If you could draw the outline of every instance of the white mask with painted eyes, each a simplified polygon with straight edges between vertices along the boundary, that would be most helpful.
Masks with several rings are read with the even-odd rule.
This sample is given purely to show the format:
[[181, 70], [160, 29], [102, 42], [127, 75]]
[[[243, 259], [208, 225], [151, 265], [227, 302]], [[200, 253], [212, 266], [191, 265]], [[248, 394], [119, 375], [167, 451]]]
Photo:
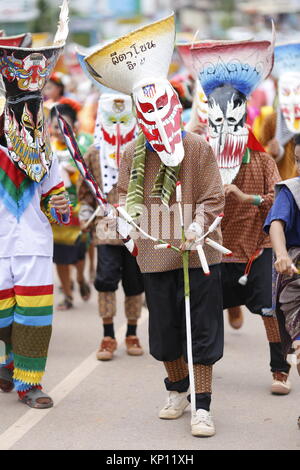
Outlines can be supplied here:
[[246, 97], [231, 87], [221, 87], [213, 92], [208, 98], [209, 132], [209, 141], [214, 151], [223, 180], [223, 184], [230, 184], [238, 173], [246, 148], [248, 140], [248, 130], [245, 125], [246, 117]]
[[138, 123], [150, 144], [157, 153], [164, 164], [168, 166], [176, 166], [180, 164], [184, 156], [184, 151], [181, 133], [181, 118], [182, 108], [177, 94], [167, 79], [150, 79], [137, 85], [133, 91], [133, 96], [136, 107]]
[[278, 86], [278, 92], [280, 108], [285, 121], [288, 128], [292, 133], [299, 133], [300, 129], [300, 73], [287, 73], [279, 79]]
[[127, 143], [131, 142], [135, 138], [136, 130], [136, 120], [132, 111], [132, 101], [130, 97], [126, 95], [108, 94], [103, 94], [99, 101], [99, 108], [97, 122], [100, 128], [97, 132], [101, 133], [101, 147], [102, 145], [109, 166], [116, 169], [119, 168], [122, 151]]

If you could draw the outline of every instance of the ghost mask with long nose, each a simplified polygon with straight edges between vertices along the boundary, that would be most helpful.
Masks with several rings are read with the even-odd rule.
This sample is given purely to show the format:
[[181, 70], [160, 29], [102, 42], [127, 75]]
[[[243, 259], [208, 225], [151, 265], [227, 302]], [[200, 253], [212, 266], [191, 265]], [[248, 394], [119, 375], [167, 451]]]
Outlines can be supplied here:
[[42, 181], [49, 171], [52, 161], [52, 154], [49, 137], [43, 111], [42, 91], [63, 49], [68, 33], [68, 0], [63, 0], [57, 31], [54, 41], [53, 46], [35, 48], [6, 45], [0, 45], [0, 73], [2, 77], [6, 97], [4, 128], [8, 151], [11, 159], [20, 171], [33, 181], [38, 183]]
[[120, 163], [120, 158], [126, 144], [130, 142], [135, 138], [136, 130], [136, 120], [132, 111], [132, 101], [130, 97], [125, 95], [104, 93], [99, 100], [99, 105], [97, 123], [101, 128], [101, 146], [103, 149], [108, 166], [118, 170]]
[[177, 94], [167, 79], [148, 79], [137, 84], [133, 91], [133, 97], [136, 108], [137, 121], [146, 138], [152, 147], [158, 154], [162, 162], [168, 166], [176, 166], [180, 164], [184, 156], [184, 151], [181, 132], [181, 118], [182, 108]]

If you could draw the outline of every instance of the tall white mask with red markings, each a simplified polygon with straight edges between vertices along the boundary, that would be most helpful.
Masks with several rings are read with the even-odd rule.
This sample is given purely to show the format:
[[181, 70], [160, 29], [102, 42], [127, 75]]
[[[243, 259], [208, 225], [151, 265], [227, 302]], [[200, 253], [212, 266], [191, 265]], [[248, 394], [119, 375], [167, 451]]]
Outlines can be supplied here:
[[132, 141], [135, 137], [136, 133], [136, 120], [132, 111], [132, 101], [130, 96], [117, 94], [106, 93], [101, 95], [99, 103], [97, 122], [101, 128], [102, 143], [101, 146], [106, 158], [108, 166], [118, 169], [120, 165], [121, 154], [124, 149], [125, 145]]
[[135, 104], [138, 123], [149, 143], [158, 154], [164, 164], [168, 166], [177, 166], [182, 160], [184, 156], [184, 151], [181, 133], [181, 118], [182, 108], [177, 94], [167, 79], [148, 79], [136, 85], [133, 91], [133, 96]]
[[166, 18], [136, 30], [100, 48], [85, 58], [86, 67], [91, 76], [101, 84], [125, 94], [132, 94], [136, 108], [138, 124], [146, 138], [164, 163], [168, 166], [176, 166], [182, 161], [184, 154], [181, 132], [181, 116], [182, 108], [177, 95], [167, 78], [174, 48], [175, 32], [174, 14]]

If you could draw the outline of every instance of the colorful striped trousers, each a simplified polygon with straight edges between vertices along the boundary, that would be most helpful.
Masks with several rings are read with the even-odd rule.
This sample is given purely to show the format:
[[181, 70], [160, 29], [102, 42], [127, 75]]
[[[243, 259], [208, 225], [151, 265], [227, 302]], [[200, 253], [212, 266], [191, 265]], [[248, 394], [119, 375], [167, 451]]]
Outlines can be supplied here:
[[14, 383], [16, 391], [25, 391], [40, 383], [45, 370], [49, 344], [52, 330], [53, 298], [53, 276], [52, 257], [42, 256], [17, 256], [15, 257], [0, 258], [0, 364], [8, 365], [13, 362], [14, 366]]

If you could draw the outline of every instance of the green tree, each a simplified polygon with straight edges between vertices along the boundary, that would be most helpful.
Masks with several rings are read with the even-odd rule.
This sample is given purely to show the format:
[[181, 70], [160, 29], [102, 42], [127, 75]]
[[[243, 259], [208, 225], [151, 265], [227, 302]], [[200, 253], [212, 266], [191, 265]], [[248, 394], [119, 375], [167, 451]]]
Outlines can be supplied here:
[[32, 26], [31, 31], [34, 32], [49, 32], [54, 33], [56, 29], [57, 22], [58, 16], [57, 6], [53, 7], [53, 2], [46, 0], [37, 0], [37, 8], [39, 11], [39, 16], [32, 22]]

